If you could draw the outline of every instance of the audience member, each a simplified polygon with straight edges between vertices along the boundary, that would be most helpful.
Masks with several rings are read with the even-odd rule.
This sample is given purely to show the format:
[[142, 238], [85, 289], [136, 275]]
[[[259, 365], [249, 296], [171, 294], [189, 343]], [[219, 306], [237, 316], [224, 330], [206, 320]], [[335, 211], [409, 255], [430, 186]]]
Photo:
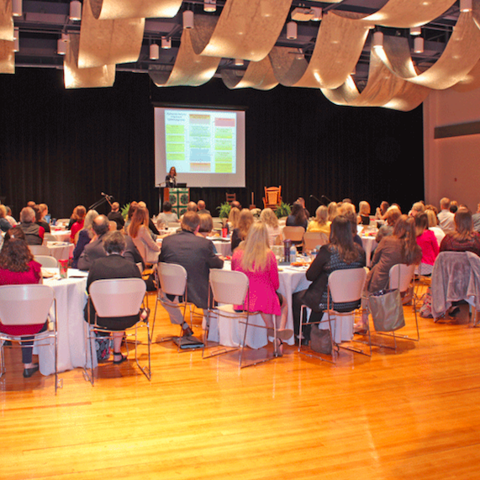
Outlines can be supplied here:
[[128, 231], [131, 220], [135, 211], [138, 207], [138, 203], [136, 201], [132, 201], [129, 206], [129, 209], [127, 215], [127, 220], [126, 218], [124, 229], [127, 234], [128, 234]]
[[421, 202], [415, 202], [412, 207], [411, 211], [409, 212], [409, 216], [415, 217], [420, 214], [424, 213], [425, 207], [423, 203]]
[[439, 225], [445, 233], [449, 231], [453, 231], [455, 228], [454, 218], [454, 214], [450, 212], [449, 208], [450, 206], [450, 198], [445, 197], [440, 200], [440, 206], [441, 210], [438, 214]]
[[7, 212], [6, 207], [2, 204], [0, 204], [0, 230], [3, 232], [7, 232], [12, 226], [5, 216], [7, 216]]
[[115, 221], [117, 225], [116, 230], [120, 230], [124, 227], [125, 223], [123, 216], [120, 211], [120, 206], [118, 202], [113, 202], [111, 206], [111, 212], [108, 213], [108, 219], [111, 221]]
[[[42, 213], [40, 206], [43, 204], [41, 204], [34, 207], [36, 221], [35, 223], [40, 226], [44, 228], [44, 232], [49, 233], [50, 233], [50, 227], [48, 223], [44, 220], [44, 215], [46, 215], [46, 213]], [[48, 207], [46, 211], [48, 212]]]
[[94, 237], [95, 233], [93, 229], [93, 224], [94, 220], [99, 216], [98, 212], [94, 210], [89, 210], [85, 217], [84, 226], [78, 235], [78, 239], [75, 247], [73, 252], [72, 267], [77, 269], [79, 259], [84, 250], [85, 247], [91, 240]]
[[480, 233], [473, 231], [473, 224], [471, 212], [465, 208], [460, 208], [454, 216], [455, 230], [447, 232], [440, 245], [440, 251], [471, 251], [480, 257]]
[[160, 233], [155, 225], [153, 221], [150, 217], [147, 207], [145, 202], [141, 201], [139, 203], [138, 201], [138, 206], [147, 209], [148, 219], [148, 228], [152, 237], [153, 240], [155, 241], [157, 237]]
[[357, 223], [363, 225], [370, 225], [370, 214], [371, 210], [370, 205], [369, 203], [365, 201], [361, 201], [359, 205], [359, 212], [358, 216]]
[[[0, 285], [37, 284], [42, 283], [42, 278], [41, 265], [35, 261], [33, 256], [24, 240], [12, 237], [4, 245], [0, 253]], [[31, 337], [26, 337], [22, 344], [22, 362], [24, 366], [23, 376], [26, 378], [31, 377], [39, 368], [38, 363], [32, 363], [33, 345], [33, 336]], [[48, 320], [44, 324], [24, 325], [4, 325], [0, 323], [0, 331], [7, 334], [16, 335], [20, 335], [35, 334], [45, 330], [48, 325]], [[25, 207], [27, 208], [33, 212], [30, 207]]]
[[434, 233], [428, 227], [428, 216], [424, 213], [415, 215], [416, 240], [422, 251], [422, 256], [419, 269], [419, 273], [423, 275], [429, 275], [432, 273], [434, 264], [439, 252], [439, 246]]
[[172, 211], [172, 207], [171, 203], [167, 201], [168, 202], [164, 202], [163, 207], [163, 212], [158, 215], [157, 220], [157, 225], [168, 225], [169, 223], [178, 222], [178, 217], [176, 213]]
[[203, 200], [199, 200], [197, 205], [198, 209], [198, 214], [206, 214], [210, 215], [210, 211], [206, 209], [206, 206], [204, 201]]
[[129, 226], [128, 232], [145, 263], [156, 263], [160, 248], [154, 240], [153, 240], [148, 227], [149, 225], [149, 216], [148, 209], [141, 207], [140, 204], [133, 214], [132, 220]]
[[392, 206], [388, 208], [385, 217], [386, 224], [381, 226], [376, 235], [375, 239], [378, 244], [385, 236], [393, 235], [394, 226], [397, 220], [401, 215], [400, 211], [397, 206]]
[[[187, 301], [202, 309], [208, 309], [208, 297], [209, 273], [211, 268], [222, 268], [224, 261], [214, 254], [212, 241], [194, 235], [199, 229], [200, 218], [196, 212], [189, 211], [184, 214], [181, 224], [181, 231], [177, 234], [168, 236], [163, 240], [161, 252], [159, 258], [160, 262], [172, 263], [181, 265], [187, 270]], [[180, 309], [165, 307], [170, 317], [171, 322], [182, 326], [184, 336], [191, 336], [193, 332], [185, 321]], [[178, 297], [168, 299], [178, 303]]]
[[12, 212], [10, 207], [8, 206], [6, 206], [7, 213], [6, 218], [10, 223], [13, 226], [11, 227], [15, 227], [17, 224], [16, 220], [15, 219], [12, 215]]
[[24, 207], [20, 213], [20, 222], [19, 226], [23, 231], [25, 235], [27, 244], [30, 245], [42, 245], [44, 236], [44, 229], [35, 223], [35, 213], [32, 207]]
[[236, 208], [240, 211], [242, 210], [242, 206], [241, 206], [240, 202], [235, 200], [236, 201], [232, 201], [230, 205], [231, 205], [231, 208]]
[[231, 246], [232, 254], [236, 248], [237, 248], [241, 241], [245, 240], [249, 230], [251, 226], [254, 222], [254, 218], [252, 212], [247, 209], [242, 209], [239, 216], [238, 225], [233, 231], [231, 237]]
[[282, 235], [278, 219], [274, 212], [271, 208], [265, 208], [260, 215], [260, 221], [264, 223], [266, 227], [268, 235], [269, 243], [270, 247], [276, 244], [281, 244], [282, 239]]
[[286, 226], [299, 226], [303, 227], [306, 232], [308, 225], [308, 219], [305, 213], [305, 210], [300, 203], [296, 202], [292, 205], [291, 214], [287, 218], [286, 222]]
[[385, 219], [385, 216], [389, 207], [390, 206], [388, 202], [384, 201], [382, 201], [379, 208], [378, 206], [376, 210], [375, 218], [380, 220]]
[[301, 204], [305, 212], [305, 213], [307, 220], [310, 218], [310, 214], [308, 210], [306, 209], [305, 205], [305, 201], [303, 197], [298, 197], [296, 201], [296, 202]]
[[338, 207], [336, 202], [330, 202], [328, 206], [328, 212], [327, 221], [331, 223], [336, 216], [338, 215]]
[[480, 203], [479, 203], [477, 208], [477, 212], [476, 213], [472, 215], [473, 227], [476, 232], [480, 232]]
[[[199, 225], [198, 232], [196, 232], [196, 235], [201, 237], [206, 238], [212, 234], [213, 228], [213, 220], [210, 214], [204, 213], [199, 213]], [[217, 250], [215, 246], [212, 241], [214, 253], [218, 254]]]
[[[89, 292], [91, 286], [96, 280], [130, 278], [141, 278], [140, 272], [136, 265], [123, 256], [126, 249], [126, 243], [124, 235], [120, 232], [116, 231], [116, 225], [115, 230], [105, 235], [102, 245], [104, 249], [104, 254], [93, 262], [90, 268], [87, 280], [87, 292]], [[113, 364], [119, 364], [127, 359], [120, 351], [125, 329], [129, 328], [136, 324], [140, 319], [140, 314], [144, 320], [148, 315], [148, 310], [144, 311], [140, 310], [138, 314], [131, 316], [108, 318], [110, 317], [97, 317], [97, 325], [114, 331], [113, 335]], [[95, 309], [92, 302], [86, 304], [84, 311], [85, 321], [89, 322], [88, 305], [90, 305], [90, 321], [94, 324]]]
[[458, 203], [457, 201], [452, 201], [451, 200], [449, 209], [451, 213], [455, 214], [459, 208]]
[[75, 222], [72, 224], [70, 229], [71, 231], [70, 239], [71, 243], [76, 243], [77, 239], [77, 233], [82, 229], [84, 225], [84, 221], [86, 213], [86, 208], [82, 205], [78, 205], [74, 211], [73, 218], [75, 218]]
[[428, 227], [434, 234], [437, 240], [438, 245], [441, 245], [440, 244], [443, 239], [445, 235], [445, 233], [439, 226], [438, 228], [438, 223], [437, 216], [434, 210], [429, 208], [426, 208], [425, 213], [427, 215], [428, 223]]
[[317, 208], [316, 213], [316, 217], [309, 222], [307, 230], [309, 232], [316, 232], [325, 233], [326, 235], [330, 235], [330, 226], [331, 222], [328, 221], [328, 207], [322, 205]]
[[230, 212], [228, 217], [228, 221], [227, 223], [229, 227], [229, 230], [232, 231], [236, 228], [238, 227], [238, 223], [240, 215], [240, 210], [236, 207], [231, 207]]
[[[235, 307], [254, 312], [260, 312], [267, 328], [274, 330], [274, 321], [278, 329], [276, 351], [278, 356], [283, 356], [283, 340], [288, 340], [294, 332], [285, 329], [288, 315], [288, 306], [285, 298], [278, 292], [279, 284], [278, 268], [275, 256], [269, 247], [268, 233], [266, 226], [263, 222], [257, 222], [252, 225], [248, 233], [246, 240], [239, 245], [232, 258], [232, 270], [243, 272], [248, 277], [249, 283], [248, 294], [242, 307]], [[272, 336], [273, 332], [268, 335]]]

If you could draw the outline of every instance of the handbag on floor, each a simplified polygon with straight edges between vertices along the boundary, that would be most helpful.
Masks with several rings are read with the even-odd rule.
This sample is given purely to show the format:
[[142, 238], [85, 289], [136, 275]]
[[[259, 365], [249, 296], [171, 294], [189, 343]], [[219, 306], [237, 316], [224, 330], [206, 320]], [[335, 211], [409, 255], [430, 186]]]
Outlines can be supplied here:
[[315, 351], [319, 353], [330, 355], [332, 354], [332, 342], [331, 331], [328, 329], [319, 329], [317, 325], [312, 325], [311, 328], [310, 338], [311, 338], [310, 344], [310, 348]]
[[368, 297], [369, 309], [373, 319], [375, 330], [381, 332], [389, 332], [397, 330], [405, 326], [405, 322], [401, 295], [399, 289], [393, 289], [389, 290], [383, 290], [373, 293]]

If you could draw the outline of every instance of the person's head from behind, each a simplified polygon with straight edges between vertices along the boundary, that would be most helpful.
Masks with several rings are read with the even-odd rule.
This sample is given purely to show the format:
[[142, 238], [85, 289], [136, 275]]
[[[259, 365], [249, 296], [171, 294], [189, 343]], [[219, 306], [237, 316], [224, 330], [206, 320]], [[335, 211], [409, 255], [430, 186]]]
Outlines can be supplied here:
[[111, 208], [112, 212], [118, 212], [120, 207], [119, 203], [117, 202], [113, 202]]
[[169, 201], [165, 201], [163, 205], [163, 212], [166, 213], [170, 213], [172, 210], [172, 205]]
[[238, 208], [234, 207], [233, 206], [230, 210], [230, 212], [228, 218], [228, 223], [229, 221], [233, 229], [236, 228], [237, 228], [240, 215], [240, 211]]
[[380, 205], [380, 211], [382, 215], [385, 215], [390, 205], [389, 204], [387, 201], [382, 201]]
[[18, 238], [11, 237], [4, 245], [0, 253], [0, 268], [6, 269], [13, 272], [25, 272], [29, 270], [29, 264], [34, 258], [25, 240]]
[[396, 222], [401, 215], [401, 213], [399, 209], [395, 206], [390, 206], [392, 207], [389, 207], [386, 213], [385, 219], [387, 223], [387, 225], [392, 226], [394, 226]]
[[246, 270], [254, 271], [263, 270], [266, 265], [269, 248], [269, 241], [268, 232], [265, 224], [262, 221], [252, 224], [244, 241], [240, 245], [240, 247], [244, 252], [241, 263], [243, 268]]
[[121, 255], [125, 251], [126, 247], [126, 242], [124, 236], [120, 231], [114, 230], [105, 235], [103, 242], [104, 249], [108, 255], [116, 254]]
[[42, 215], [40, 209], [38, 205], [36, 205], [33, 209], [35, 213], [35, 220], [36, 222], [40, 222], [42, 218]]
[[213, 220], [210, 214], [204, 213], [200, 213], [202, 214], [198, 214], [199, 218], [199, 226], [198, 233], [202, 234], [202, 236], [207, 236], [212, 232], [213, 228]]
[[458, 210], [459, 209], [458, 202], [456, 201], [452, 201], [451, 200], [449, 209], [451, 213], [455, 214]]
[[336, 202], [330, 202], [327, 208], [328, 208], [328, 221], [332, 222], [334, 218], [338, 215], [338, 207]]
[[394, 224], [394, 228], [393, 235], [399, 238], [404, 238], [409, 235], [412, 235], [415, 239], [415, 227], [414, 218], [410, 217], [406, 215], [401, 215]]
[[338, 211], [339, 215], [343, 215], [344, 216], [348, 214], [348, 213], [352, 213], [355, 214], [355, 207], [352, 203], [344, 201], [340, 207]]
[[39, 209], [41, 213], [41, 218], [43, 219], [48, 213], [48, 205], [44, 203], [42, 203], [38, 205]]
[[423, 213], [425, 209], [425, 207], [423, 203], [421, 202], [415, 202], [412, 207], [411, 212], [411, 216], [415, 217], [416, 216]]
[[7, 211], [6, 207], [2, 204], [0, 204], [0, 218], [5, 218], [7, 215]]
[[199, 200], [197, 204], [198, 210], [204, 210], [206, 207], [206, 205], [204, 201], [203, 200]]
[[86, 208], [82, 205], [78, 205], [74, 210], [73, 217], [77, 222], [81, 222], [84, 218], [86, 214]]
[[200, 219], [198, 214], [194, 211], [186, 211], [182, 218], [181, 225], [182, 230], [185, 230], [191, 232], [195, 232], [198, 228], [200, 223]]
[[129, 207], [128, 213], [127, 216], [128, 219], [131, 220], [135, 212], [138, 207], [138, 203], [136, 201], [132, 201]]
[[106, 215], [98, 215], [93, 221], [92, 227], [95, 234], [99, 237], [105, 235], [109, 230], [109, 221]]
[[230, 205], [231, 205], [232, 208], [236, 208], [240, 211], [242, 210], [242, 206], [241, 206], [240, 202], [235, 200], [236, 201], [232, 201]]
[[[339, 214], [333, 221], [331, 225], [330, 236], [330, 244], [336, 247], [343, 261], [347, 263], [352, 263], [358, 256], [358, 254], [353, 241], [352, 228], [352, 221], [345, 216]], [[355, 226], [356, 228], [356, 221]]]
[[241, 239], [245, 239], [251, 226], [254, 222], [254, 218], [252, 212], [248, 209], [242, 209], [239, 216], [238, 225], [237, 229], [238, 228], [240, 232], [240, 237]]
[[277, 218], [274, 212], [271, 208], [267, 208], [263, 209], [260, 215], [260, 220], [267, 226], [273, 227], [274, 228], [278, 227], [279, 223]]
[[322, 205], [317, 208], [316, 212], [316, 216], [315, 218], [316, 220], [319, 225], [325, 225], [327, 221], [328, 215], [328, 209], [326, 206]]
[[447, 197], [443, 197], [440, 201], [440, 206], [442, 210], [448, 210], [450, 206], [450, 199]]
[[18, 226], [14, 226], [16, 227], [11, 228], [5, 233], [4, 240], [4, 245], [12, 238], [22, 239], [22, 240], [26, 241], [26, 237], [24, 231]]
[[192, 201], [187, 204], [187, 212], [197, 212], [198, 208], [197, 209], [197, 204], [194, 202]]
[[459, 208], [455, 214], [454, 219], [455, 227], [455, 231], [460, 237], [464, 238], [468, 238], [472, 234], [473, 230], [473, 225], [472, 214], [468, 209], [464, 208]]
[[294, 202], [291, 209], [291, 215], [297, 217], [299, 214], [304, 212], [304, 209], [302, 205], [298, 202]]
[[27, 207], [33, 208], [36, 204], [36, 202], [32, 201], [28, 201], [27, 203]]
[[357, 234], [357, 217], [355, 212], [353, 211], [348, 211], [343, 215], [342, 215], [350, 224], [352, 238], [356, 236]]
[[427, 228], [428, 230], [428, 217], [426, 213], [419, 213], [421, 214], [417, 214], [414, 218], [415, 227], [417, 236], [421, 235]]
[[89, 210], [85, 217], [84, 225], [83, 230], [88, 230], [92, 229], [92, 227], [94, 220], [98, 217], [99, 213], [95, 210]]
[[362, 215], [366, 216], [370, 215], [370, 211], [371, 211], [369, 203], [365, 201], [361, 201], [359, 204], [359, 214]]
[[428, 223], [428, 228], [434, 227], [438, 225], [438, 220], [436, 214], [434, 210], [429, 208], [425, 210], [425, 214], [427, 215]]
[[149, 214], [147, 209], [140, 206], [137, 206], [133, 214], [131, 222], [129, 228], [129, 233], [132, 238], [136, 238], [139, 230], [141, 226], [148, 227], [149, 221]]
[[35, 211], [30, 207], [25, 207], [21, 210], [20, 215], [20, 222], [23, 223], [30, 223], [34, 222], [36, 217], [35, 215]]

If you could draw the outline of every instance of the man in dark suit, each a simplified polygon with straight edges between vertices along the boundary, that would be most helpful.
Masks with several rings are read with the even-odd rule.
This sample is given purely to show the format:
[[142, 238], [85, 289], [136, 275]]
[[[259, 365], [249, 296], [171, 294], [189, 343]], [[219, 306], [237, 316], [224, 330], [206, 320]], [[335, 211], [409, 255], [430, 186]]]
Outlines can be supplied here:
[[111, 221], [115, 221], [117, 225], [117, 230], [121, 230], [124, 226], [125, 225], [125, 221], [119, 209], [120, 206], [118, 202], [114, 202], [111, 207], [111, 211], [108, 215], [108, 219]]
[[[78, 269], [88, 271], [95, 260], [106, 256], [105, 250], [103, 246], [103, 237], [109, 230], [109, 219], [104, 215], [98, 215], [93, 222], [92, 227], [95, 234], [90, 243], [86, 245], [78, 261]], [[142, 258], [131, 238], [125, 235], [126, 249], [123, 256], [133, 263], [140, 263], [144, 266]]]
[[[215, 255], [212, 242], [202, 237], [196, 236], [199, 226], [199, 217], [196, 212], [188, 211], [183, 216], [181, 224], [181, 232], [167, 237], [163, 241], [159, 261], [181, 265], [187, 270], [187, 301], [192, 303], [203, 310], [208, 308], [208, 289], [210, 268], [223, 268], [223, 260]], [[193, 333], [184, 320], [179, 309], [167, 309], [172, 323], [182, 325], [184, 336], [192, 335]]]

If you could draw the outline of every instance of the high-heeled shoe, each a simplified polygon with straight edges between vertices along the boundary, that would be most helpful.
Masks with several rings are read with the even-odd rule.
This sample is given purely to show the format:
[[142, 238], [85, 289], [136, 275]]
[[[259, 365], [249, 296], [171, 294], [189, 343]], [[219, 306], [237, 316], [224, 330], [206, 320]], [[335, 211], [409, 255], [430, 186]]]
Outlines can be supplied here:
[[278, 344], [277, 345], [276, 352], [274, 352], [274, 356], [277, 357], [282, 357], [283, 355], [283, 341], [279, 338], [277, 337]]

